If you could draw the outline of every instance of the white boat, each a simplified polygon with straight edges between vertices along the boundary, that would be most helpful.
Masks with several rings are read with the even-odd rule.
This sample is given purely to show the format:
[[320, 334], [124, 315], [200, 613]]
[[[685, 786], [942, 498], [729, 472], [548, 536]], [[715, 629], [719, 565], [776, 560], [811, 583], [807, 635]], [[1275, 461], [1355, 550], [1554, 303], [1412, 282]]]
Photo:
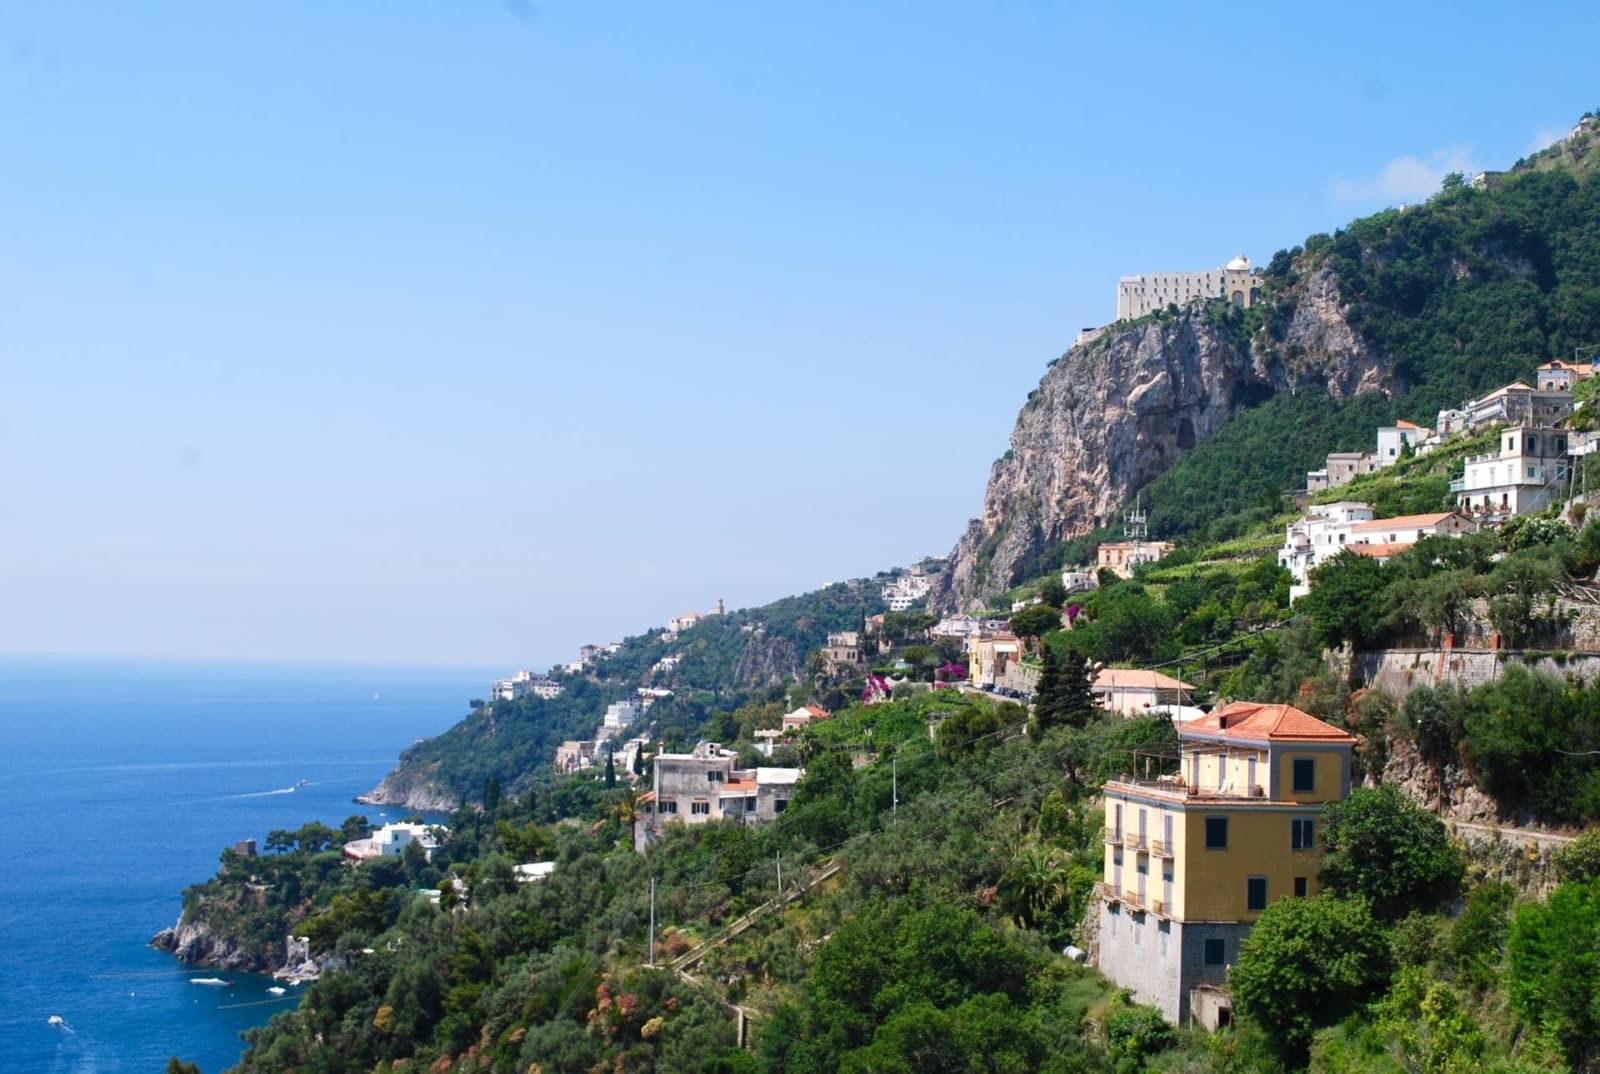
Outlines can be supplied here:
[[65, 1021], [63, 1017], [56, 1014], [51, 1014], [48, 1019], [48, 1025], [55, 1027], [65, 1027]]
[[270, 986], [267, 990], [271, 995], [280, 996], [286, 994], [286, 988], [279, 986]]
[[234, 983], [229, 980], [217, 977], [197, 977], [189, 979], [191, 984], [212, 987], [231, 987]]

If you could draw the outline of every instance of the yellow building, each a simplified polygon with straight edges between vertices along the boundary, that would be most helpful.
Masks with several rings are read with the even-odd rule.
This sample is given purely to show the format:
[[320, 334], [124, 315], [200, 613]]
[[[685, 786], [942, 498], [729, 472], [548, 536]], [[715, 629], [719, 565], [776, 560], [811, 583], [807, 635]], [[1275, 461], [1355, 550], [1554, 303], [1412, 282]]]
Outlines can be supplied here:
[[1320, 857], [1319, 813], [1323, 804], [1344, 799], [1350, 788], [1353, 737], [1291, 706], [1234, 702], [1181, 726], [1178, 771], [1170, 775], [1114, 780], [1105, 784], [1105, 855], [1099, 912], [1099, 967], [1108, 977], [1179, 1024], [1197, 1016], [1212, 1026], [1229, 1018], [1226, 999], [1218, 990], [1257, 916], [1273, 899], [1317, 894]]

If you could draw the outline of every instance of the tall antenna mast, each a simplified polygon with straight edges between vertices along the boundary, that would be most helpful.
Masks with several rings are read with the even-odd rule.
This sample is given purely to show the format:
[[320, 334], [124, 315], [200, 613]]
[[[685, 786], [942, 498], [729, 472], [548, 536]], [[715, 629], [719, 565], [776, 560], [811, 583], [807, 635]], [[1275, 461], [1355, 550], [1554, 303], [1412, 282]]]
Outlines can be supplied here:
[[1135, 506], [1125, 514], [1124, 537], [1130, 541], [1141, 542], [1148, 538], [1147, 514], [1142, 510], [1142, 492], [1136, 496]]

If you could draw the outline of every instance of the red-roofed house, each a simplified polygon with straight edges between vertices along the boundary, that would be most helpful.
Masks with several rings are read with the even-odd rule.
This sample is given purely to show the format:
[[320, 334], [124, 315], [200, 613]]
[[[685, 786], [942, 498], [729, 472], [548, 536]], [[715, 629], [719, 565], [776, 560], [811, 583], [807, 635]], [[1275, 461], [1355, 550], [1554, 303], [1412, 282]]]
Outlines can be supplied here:
[[1369, 520], [1356, 523], [1351, 530], [1351, 541], [1357, 544], [1392, 544], [1409, 545], [1415, 543], [1425, 536], [1447, 536], [1454, 537], [1475, 532], [1479, 528], [1474, 521], [1455, 511], [1421, 514]]
[[783, 731], [799, 730], [814, 721], [825, 720], [831, 718], [831, 713], [827, 710], [815, 705], [806, 705], [782, 716], [782, 727]]
[[1376, 461], [1379, 468], [1391, 465], [1399, 460], [1408, 445], [1415, 452], [1422, 443], [1433, 435], [1431, 430], [1403, 420], [1396, 422], [1394, 426], [1380, 427], [1377, 431], [1377, 442]]
[[[1350, 791], [1353, 736], [1290, 705], [1234, 702], [1178, 726], [1178, 756], [1135, 758], [1133, 772], [1105, 784], [1105, 859], [1099, 911], [1100, 969], [1177, 1024], [1188, 1021], [1201, 1007], [1195, 998], [1225, 990], [1227, 970], [1262, 909], [1279, 897], [1317, 895], [1320, 865], [1319, 816], [1324, 803], [1342, 800]], [[1215, 1018], [1220, 1006], [1208, 1001], [1202, 1008]]]
[[1096, 674], [1090, 688], [1098, 703], [1099, 707], [1128, 716], [1138, 715], [1151, 708], [1187, 705], [1194, 686], [1156, 671], [1135, 669], [1106, 668]]

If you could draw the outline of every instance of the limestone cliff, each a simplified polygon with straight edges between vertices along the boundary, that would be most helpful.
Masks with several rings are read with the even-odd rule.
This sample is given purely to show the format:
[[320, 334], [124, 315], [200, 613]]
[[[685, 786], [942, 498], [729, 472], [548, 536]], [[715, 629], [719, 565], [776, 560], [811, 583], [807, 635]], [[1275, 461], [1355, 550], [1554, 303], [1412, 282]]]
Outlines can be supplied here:
[[1326, 267], [1308, 274], [1276, 301], [1276, 331], [1258, 330], [1252, 338], [1198, 307], [1117, 327], [1055, 360], [1019, 414], [1008, 452], [993, 464], [980, 519], [972, 520], [956, 547], [932, 606], [944, 610], [972, 610], [1020, 580], [1019, 569], [1050, 546], [1110, 522], [1121, 505], [1200, 442], [1213, 434], [1239, 409], [1304, 385], [1318, 384], [1337, 397], [1394, 388], [1391, 370], [1346, 320], [1336, 275]]
[[271, 973], [282, 964], [267, 957], [263, 952], [250, 950], [235, 940], [214, 934], [204, 919], [192, 919], [184, 914], [172, 928], [164, 929], [151, 938], [148, 945], [172, 954], [182, 962], [203, 965], [225, 970], [252, 973]]
[[370, 791], [356, 797], [355, 801], [361, 804], [397, 807], [410, 812], [443, 814], [452, 812], [462, 803], [455, 795], [427, 780], [428, 772], [401, 766], [392, 770]]

